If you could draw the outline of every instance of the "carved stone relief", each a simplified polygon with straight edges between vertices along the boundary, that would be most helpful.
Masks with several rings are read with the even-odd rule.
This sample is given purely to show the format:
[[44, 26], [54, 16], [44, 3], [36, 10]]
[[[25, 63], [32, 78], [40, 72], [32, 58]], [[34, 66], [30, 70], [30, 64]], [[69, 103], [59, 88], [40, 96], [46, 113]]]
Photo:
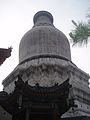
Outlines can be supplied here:
[[33, 86], [38, 83], [40, 86], [44, 86], [47, 87], [52, 86], [57, 83], [60, 84], [64, 82], [64, 79], [65, 81], [68, 77], [68, 76], [64, 69], [59, 67], [59, 66], [50, 65], [42, 64], [41, 65], [35, 66], [31, 66], [28, 68], [24, 70], [20, 71], [21, 76], [24, 81], [28, 81], [28, 85], [29, 84]]

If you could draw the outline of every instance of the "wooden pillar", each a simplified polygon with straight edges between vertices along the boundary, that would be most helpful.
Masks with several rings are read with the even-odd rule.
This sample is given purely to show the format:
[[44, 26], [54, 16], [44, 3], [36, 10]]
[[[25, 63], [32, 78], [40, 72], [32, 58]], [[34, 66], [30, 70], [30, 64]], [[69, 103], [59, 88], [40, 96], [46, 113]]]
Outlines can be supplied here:
[[53, 116], [53, 120], [60, 120], [60, 114], [59, 113], [57, 104], [53, 103], [52, 104]]
[[19, 97], [19, 101], [18, 99], [19, 105], [19, 109], [21, 109], [22, 105], [22, 95], [20, 93]]
[[24, 120], [29, 120], [30, 114], [29, 108], [27, 108], [26, 111], [26, 119]]

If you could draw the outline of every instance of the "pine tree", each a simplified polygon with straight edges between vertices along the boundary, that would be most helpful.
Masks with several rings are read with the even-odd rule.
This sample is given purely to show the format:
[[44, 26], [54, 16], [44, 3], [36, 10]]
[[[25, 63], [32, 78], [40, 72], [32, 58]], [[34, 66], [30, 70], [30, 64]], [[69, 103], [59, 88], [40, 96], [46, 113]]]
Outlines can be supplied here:
[[71, 39], [70, 39], [73, 44], [73, 46], [76, 45], [87, 45], [89, 40], [90, 40], [90, 15], [86, 16], [88, 17], [88, 21], [86, 22], [80, 22], [76, 23], [73, 19], [72, 22], [75, 28], [74, 27], [74, 31], [73, 29], [69, 34], [69, 35]]

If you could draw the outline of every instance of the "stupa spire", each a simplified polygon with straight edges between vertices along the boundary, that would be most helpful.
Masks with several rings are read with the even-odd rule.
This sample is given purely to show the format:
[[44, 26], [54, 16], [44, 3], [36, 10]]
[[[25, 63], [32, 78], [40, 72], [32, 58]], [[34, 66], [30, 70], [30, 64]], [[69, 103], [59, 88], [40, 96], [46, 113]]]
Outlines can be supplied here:
[[46, 11], [40, 11], [35, 14], [33, 19], [34, 25], [45, 25], [43, 24], [47, 25], [45, 24], [52, 25], [53, 25], [53, 16], [51, 15], [52, 14]]

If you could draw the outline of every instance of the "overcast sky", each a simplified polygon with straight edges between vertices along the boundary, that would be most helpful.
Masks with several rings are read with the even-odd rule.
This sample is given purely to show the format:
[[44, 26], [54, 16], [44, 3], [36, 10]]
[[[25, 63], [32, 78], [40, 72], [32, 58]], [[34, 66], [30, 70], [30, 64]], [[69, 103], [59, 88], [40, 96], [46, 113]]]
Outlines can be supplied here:
[[[11, 72], [18, 64], [18, 58], [19, 44], [22, 37], [26, 32], [32, 28], [33, 24], [33, 17], [35, 13], [41, 10], [45, 10], [50, 12], [53, 15], [54, 19], [54, 25], [59, 29], [70, 39], [68, 35], [68, 34], [74, 26], [73, 25], [71, 22], [71, 20], [80, 21], [87, 21], [86, 16], [88, 12], [89, 14], [90, 0], [0, 0], [0, 48], [7, 48], [11, 46], [13, 47], [13, 49], [11, 57], [6, 60], [0, 68], [0, 89], [1, 91], [3, 87], [1, 85], [3, 79], [6, 78], [7, 75], [11, 73]], [[71, 48], [72, 61], [81, 69], [87, 73], [90, 74], [90, 42], [87, 47], [75, 47]]]

